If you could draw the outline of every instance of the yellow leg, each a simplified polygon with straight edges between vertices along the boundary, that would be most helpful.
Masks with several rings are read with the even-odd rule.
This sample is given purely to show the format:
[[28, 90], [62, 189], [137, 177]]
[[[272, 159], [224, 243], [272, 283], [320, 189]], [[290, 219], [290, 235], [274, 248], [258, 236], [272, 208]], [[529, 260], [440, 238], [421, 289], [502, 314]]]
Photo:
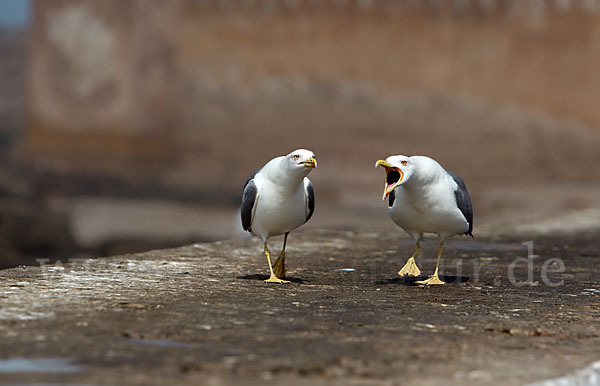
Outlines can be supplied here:
[[415, 251], [412, 256], [408, 259], [406, 263], [403, 267], [398, 273], [398, 275], [403, 276], [409, 275], [412, 276], [419, 276], [421, 272], [419, 268], [418, 268], [416, 264], [415, 259], [421, 252], [420, 242], [416, 243]]
[[273, 270], [276, 276], [280, 278], [284, 278], [286, 274], [285, 263], [285, 249], [287, 241], [287, 238], [289, 233], [285, 233], [284, 238], [283, 247], [281, 252], [279, 256], [275, 261], [274, 263]]
[[264, 246], [264, 252], [265, 256], [266, 256], [270, 271], [270, 278], [266, 280], [265, 281], [265, 282], [272, 283], [289, 283], [289, 281], [284, 280], [280, 279], [274, 274], [270, 258], [270, 252], [267, 246], [267, 244], [265, 241]]
[[442, 285], [446, 283], [442, 281], [438, 278], [438, 273], [439, 265], [443, 251], [443, 241], [441, 241], [439, 246], [438, 249], [438, 258], [436, 268], [433, 275], [428, 279], [427, 280], [419, 281], [415, 282], [418, 284], [429, 285]]
[[273, 267], [274, 274], [278, 277], [283, 278], [284, 278], [286, 274], [285, 263], [285, 251], [282, 251], [279, 256], [275, 261]]

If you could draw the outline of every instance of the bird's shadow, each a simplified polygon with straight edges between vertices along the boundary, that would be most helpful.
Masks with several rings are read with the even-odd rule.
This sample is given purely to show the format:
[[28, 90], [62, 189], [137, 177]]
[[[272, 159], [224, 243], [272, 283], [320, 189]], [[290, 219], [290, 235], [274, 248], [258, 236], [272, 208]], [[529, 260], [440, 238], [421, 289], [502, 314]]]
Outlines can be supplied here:
[[[269, 275], [259, 274], [250, 274], [246, 275], [237, 276], [236, 279], [251, 280], [258, 280], [263, 281], [269, 279]], [[289, 281], [293, 283], [297, 283], [301, 284], [305, 283], [305, 280], [299, 278], [286, 276], [282, 279]]]
[[[402, 277], [388, 278], [375, 282], [375, 284], [381, 285], [385, 285], [394, 284], [408, 286], [415, 286], [420, 285], [415, 282], [428, 279], [430, 276], [400, 276]], [[466, 276], [460, 276], [440, 275], [439, 278], [443, 281], [448, 284], [453, 283], [463, 283], [469, 281], [470, 277]]]

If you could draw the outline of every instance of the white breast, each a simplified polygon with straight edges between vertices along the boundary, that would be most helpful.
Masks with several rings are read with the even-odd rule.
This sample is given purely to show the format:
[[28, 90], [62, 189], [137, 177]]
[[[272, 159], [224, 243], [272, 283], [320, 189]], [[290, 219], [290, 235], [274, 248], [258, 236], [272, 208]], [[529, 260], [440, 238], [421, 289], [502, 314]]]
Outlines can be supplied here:
[[454, 191], [456, 183], [450, 178], [442, 183], [431, 184], [414, 189], [401, 186], [395, 190], [396, 198], [393, 205], [389, 210], [390, 216], [394, 222], [415, 237], [414, 233], [439, 233], [443, 238], [466, 232], [470, 226], [457, 206]]
[[255, 181], [258, 193], [251, 227], [252, 233], [265, 239], [269, 237], [285, 233], [290, 231], [300, 226], [306, 222], [306, 201], [304, 183], [300, 183], [292, 189], [283, 189], [279, 186], [274, 184], [268, 179], [257, 178]]

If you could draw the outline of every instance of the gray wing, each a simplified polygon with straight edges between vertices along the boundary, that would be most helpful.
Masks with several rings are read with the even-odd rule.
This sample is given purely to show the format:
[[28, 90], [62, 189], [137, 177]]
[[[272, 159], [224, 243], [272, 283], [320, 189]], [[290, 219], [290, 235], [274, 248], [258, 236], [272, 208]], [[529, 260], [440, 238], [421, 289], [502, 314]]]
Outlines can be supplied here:
[[457, 184], [457, 188], [454, 193], [456, 198], [457, 205], [461, 212], [463, 214], [469, 225], [469, 230], [464, 233], [473, 237], [472, 233], [473, 227], [473, 213], [472, 204], [465, 184], [461, 178], [457, 175], [451, 171], [446, 169], [448, 173], [454, 180]]
[[307, 177], [304, 182], [305, 188], [305, 192], [307, 196], [307, 208], [308, 212], [306, 218], [306, 223], [312, 216], [314, 211], [315, 203], [314, 191], [313, 186], [311, 182]]
[[241, 216], [242, 226], [245, 231], [251, 232], [251, 226], [253, 210], [256, 201], [257, 193], [257, 189], [256, 185], [253, 180], [255, 176], [260, 170], [260, 168], [252, 173], [245, 183], [243, 192], [241, 208], [240, 212]]

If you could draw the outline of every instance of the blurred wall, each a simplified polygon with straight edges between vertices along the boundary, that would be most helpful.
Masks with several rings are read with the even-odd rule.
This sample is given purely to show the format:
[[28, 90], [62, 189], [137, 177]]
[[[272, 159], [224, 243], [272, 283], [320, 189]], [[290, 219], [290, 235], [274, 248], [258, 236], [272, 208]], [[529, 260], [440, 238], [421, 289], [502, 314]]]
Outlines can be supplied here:
[[28, 130], [26, 144], [31, 154], [39, 156], [60, 156], [74, 163], [82, 162], [86, 165], [116, 167], [124, 161], [144, 164], [169, 162], [173, 148], [170, 142], [171, 132], [174, 128], [173, 115], [176, 89], [173, 84], [177, 69], [174, 50], [173, 27], [177, 25], [179, 16], [177, 2], [100, 0], [96, 1], [53, 0], [35, 2], [31, 35], [28, 89]]
[[[118, 170], [134, 168], [155, 173], [165, 169], [172, 178], [183, 180], [210, 178], [213, 185], [243, 178], [248, 170], [235, 167], [250, 157], [264, 159], [302, 145], [324, 154], [352, 154], [368, 146], [368, 159], [393, 153], [390, 142], [405, 146], [405, 153], [447, 151], [453, 145], [460, 153], [448, 155], [449, 162], [476, 176], [478, 172], [466, 170], [479, 146], [481, 155], [495, 157], [490, 163], [498, 165], [506, 155], [547, 169], [550, 177], [560, 166], [561, 158], [551, 154], [566, 144], [569, 152], [576, 152], [580, 143], [590, 142], [585, 132], [580, 142], [561, 143], [562, 134], [538, 130], [543, 124], [516, 124], [497, 112], [452, 101], [479, 101], [489, 105], [511, 106], [592, 127], [600, 127], [600, 110], [596, 106], [600, 88], [597, 66], [600, 61], [600, 7], [595, 0], [448, 0], [426, 1], [402, 0], [174, 0], [170, 1], [148, 0], [37, 0], [34, 5], [28, 84], [28, 130], [24, 146], [31, 157], [60, 160], [70, 167], [86, 167]], [[512, 137], [497, 133], [511, 127], [534, 132], [522, 146]], [[522, 155], [545, 139], [549, 151], [542, 156]], [[479, 175], [503, 176], [502, 168], [490, 168]], [[491, 138], [501, 142], [495, 151], [484, 148]], [[583, 149], [583, 162], [593, 161], [592, 152]], [[500, 115], [499, 123], [491, 130], [486, 123]], [[464, 128], [466, 133], [445, 132]]]

